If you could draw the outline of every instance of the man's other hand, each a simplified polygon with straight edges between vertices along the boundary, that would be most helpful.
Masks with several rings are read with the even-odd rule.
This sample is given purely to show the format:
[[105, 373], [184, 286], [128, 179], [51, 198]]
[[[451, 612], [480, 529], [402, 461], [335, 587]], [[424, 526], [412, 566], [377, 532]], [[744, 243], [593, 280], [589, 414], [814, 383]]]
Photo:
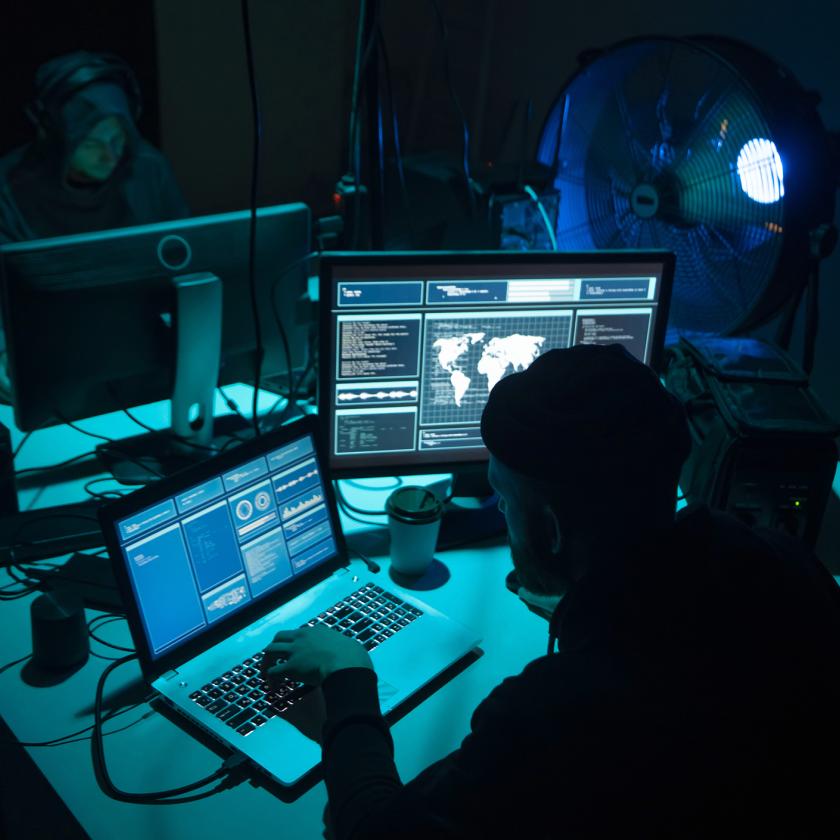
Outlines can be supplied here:
[[348, 668], [373, 668], [371, 658], [361, 643], [334, 630], [321, 626], [315, 626], [277, 632], [273, 641], [266, 649], [261, 663], [263, 672], [270, 684], [273, 678], [285, 677], [318, 687], [332, 672]]

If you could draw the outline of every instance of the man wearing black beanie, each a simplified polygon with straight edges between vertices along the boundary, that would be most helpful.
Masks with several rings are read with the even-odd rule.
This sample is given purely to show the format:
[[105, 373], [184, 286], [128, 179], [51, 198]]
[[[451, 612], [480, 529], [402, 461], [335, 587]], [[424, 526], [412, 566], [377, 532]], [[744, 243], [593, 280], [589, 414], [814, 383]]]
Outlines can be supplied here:
[[366, 653], [351, 639], [317, 628], [304, 628], [278, 650], [290, 657], [283, 671], [302, 679], [317, 673], [326, 705], [323, 760], [334, 837], [648, 837], [835, 837], [838, 813], [833, 769], [840, 752], [840, 589], [814, 558], [702, 507], [675, 513], [677, 478], [691, 442], [683, 411], [650, 370], [618, 347], [580, 347], [546, 353], [525, 370], [496, 384], [482, 418], [482, 435], [491, 454], [489, 476], [505, 513], [520, 597], [548, 622], [549, 652], [495, 688], [474, 712], [470, 731], [460, 748], [403, 786], [396, 772], [388, 729], [379, 714], [375, 675]]

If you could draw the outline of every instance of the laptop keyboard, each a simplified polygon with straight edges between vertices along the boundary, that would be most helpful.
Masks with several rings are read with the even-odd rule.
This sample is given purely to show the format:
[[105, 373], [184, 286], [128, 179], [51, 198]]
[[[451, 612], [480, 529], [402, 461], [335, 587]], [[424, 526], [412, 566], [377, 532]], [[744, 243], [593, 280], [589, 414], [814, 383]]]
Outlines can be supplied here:
[[[189, 698], [217, 717], [242, 736], [247, 736], [273, 717], [286, 714], [298, 700], [312, 690], [311, 686], [287, 678], [275, 679], [272, 689], [262, 677], [260, 669], [263, 652], [258, 651], [191, 694]], [[322, 624], [358, 641], [370, 652], [421, 616], [423, 612], [375, 584], [369, 583], [304, 624], [303, 626]]]

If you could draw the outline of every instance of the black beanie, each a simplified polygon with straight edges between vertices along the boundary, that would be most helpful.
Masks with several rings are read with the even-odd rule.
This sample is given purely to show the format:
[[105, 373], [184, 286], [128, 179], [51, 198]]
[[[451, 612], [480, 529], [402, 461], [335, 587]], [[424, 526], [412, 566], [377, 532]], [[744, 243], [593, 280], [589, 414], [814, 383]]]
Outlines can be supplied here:
[[662, 486], [663, 481], [675, 480], [691, 446], [684, 410], [678, 400], [663, 387], [654, 371], [630, 355], [620, 344], [607, 346], [579, 345], [566, 349], [551, 350], [537, 358], [526, 370], [503, 378], [492, 390], [482, 416], [481, 433], [485, 444], [494, 457], [517, 472], [587, 496], [610, 485], [626, 491], [633, 487]]

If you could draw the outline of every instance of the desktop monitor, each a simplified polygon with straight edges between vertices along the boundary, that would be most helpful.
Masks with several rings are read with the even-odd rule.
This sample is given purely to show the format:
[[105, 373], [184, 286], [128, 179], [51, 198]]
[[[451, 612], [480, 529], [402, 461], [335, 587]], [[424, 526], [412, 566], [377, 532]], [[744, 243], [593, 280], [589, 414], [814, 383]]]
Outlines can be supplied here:
[[484, 469], [488, 455], [480, 436], [480, 418], [490, 390], [501, 378], [524, 368], [545, 351], [581, 343], [604, 344], [621, 343], [636, 357], [658, 370], [661, 361], [674, 266], [672, 253], [626, 251], [578, 253], [492, 252], [335, 253], [322, 255], [320, 277], [319, 410], [332, 473], [337, 477], [449, 472], [470, 474]]
[[[28, 431], [173, 397], [173, 428], [189, 437], [197, 425], [192, 415], [184, 427], [185, 411], [207, 405], [209, 385], [210, 415], [202, 430], [212, 427], [212, 391], [218, 385], [253, 379], [256, 359], [255, 325], [250, 291], [249, 254], [250, 212], [244, 211], [0, 246], [4, 319], [16, 425]], [[310, 238], [310, 210], [301, 203], [259, 209], [256, 224], [255, 276], [264, 355], [262, 376], [285, 372], [288, 362], [275, 311], [288, 336], [293, 365], [300, 366], [306, 342], [306, 326], [295, 323], [296, 302], [306, 287]]]

